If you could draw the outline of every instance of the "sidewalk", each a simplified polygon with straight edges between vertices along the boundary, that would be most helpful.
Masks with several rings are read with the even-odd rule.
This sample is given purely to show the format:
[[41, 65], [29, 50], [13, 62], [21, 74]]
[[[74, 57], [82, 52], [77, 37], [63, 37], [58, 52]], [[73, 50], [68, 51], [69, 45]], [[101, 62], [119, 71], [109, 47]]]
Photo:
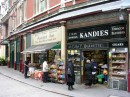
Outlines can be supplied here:
[[95, 86], [97, 87], [93, 87], [89, 89], [85, 89], [85, 86], [83, 85], [79, 85], [77, 84], [73, 87], [76, 88], [72, 91], [68, 91], [67, 88], [66, 84], [50, 83], [43, 83], [42, 81], [33, 79], [32, 78], [26, 79], [24, 77], [22, 73], [11, 68], [9, 68], [6, 66], [0, 66], [0, 74], [4, 75], [13, 79], [21, 82], [32, 86], [35, 87], [42, 89], [46, 91], [58, 93], [59, 94], [68, 96], [73, 97], [130, 97], [130, 93], [126, 92], [128, 91], [124, 91], [109, 89], [107, 87], [100, 85]]

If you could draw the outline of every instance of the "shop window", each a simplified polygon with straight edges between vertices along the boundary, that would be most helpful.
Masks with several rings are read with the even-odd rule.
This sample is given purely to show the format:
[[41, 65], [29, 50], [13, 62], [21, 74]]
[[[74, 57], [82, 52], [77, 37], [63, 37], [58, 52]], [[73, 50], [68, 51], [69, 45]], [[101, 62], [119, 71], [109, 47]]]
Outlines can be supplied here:
[[34, 54], [33, 58], [34, 57], [33, 61], [34, 59], [34, 63], [38, 63], [39, 61], [39, 54]]
[[47, 58], [46, 52], [44, 53], [37, 53], [33, 54], [33, 57], [34, 63], [42, 64]]

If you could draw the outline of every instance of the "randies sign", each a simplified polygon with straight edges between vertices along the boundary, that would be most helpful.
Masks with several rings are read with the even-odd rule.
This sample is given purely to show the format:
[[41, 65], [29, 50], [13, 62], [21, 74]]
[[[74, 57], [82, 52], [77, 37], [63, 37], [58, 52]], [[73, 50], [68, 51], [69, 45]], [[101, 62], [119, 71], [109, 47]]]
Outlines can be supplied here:
[[67, 39], [69, 41], [75, 41], [86, 40], [90, 39], [88, 40], [92, 39], [90, 40], [97, 39], [105, 39], [120, 38], [125, 38], [126, 36], [126, 24], [124, 23], [120, 24], [110, 25], [104, 25], [91, 27], [83, 28], [68, 30], [68, 34]]

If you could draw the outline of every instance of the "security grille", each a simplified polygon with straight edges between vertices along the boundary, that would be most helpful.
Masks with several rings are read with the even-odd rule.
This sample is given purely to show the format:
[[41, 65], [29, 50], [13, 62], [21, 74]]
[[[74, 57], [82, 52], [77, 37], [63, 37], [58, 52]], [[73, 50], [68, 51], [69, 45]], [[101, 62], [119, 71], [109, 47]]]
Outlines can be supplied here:
[[119, 80], [113, 80], [112, 83], [112, 88], [115, 89], [119, 89]]

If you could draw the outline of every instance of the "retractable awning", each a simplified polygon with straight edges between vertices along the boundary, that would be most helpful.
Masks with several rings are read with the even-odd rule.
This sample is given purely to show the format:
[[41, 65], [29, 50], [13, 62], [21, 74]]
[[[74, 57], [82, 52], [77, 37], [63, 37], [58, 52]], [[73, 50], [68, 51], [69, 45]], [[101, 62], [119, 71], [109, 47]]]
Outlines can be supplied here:
[[61, 44], [58, 44], [54, 46], [50, 49], [53, 50], [60, 50], [61, 48]]
[[57, 43], [49, 43], [49, 44], [35, 45], [32, 46], [21, 52], [21, 53], [25, 54], [32, 53], [39, 53], [44, 51], [48, 49], [50, 49], [57, 45]]
[[8, 43], [8, 41], [3, 39], [0, 43], [0, 45], [7, 45]]

